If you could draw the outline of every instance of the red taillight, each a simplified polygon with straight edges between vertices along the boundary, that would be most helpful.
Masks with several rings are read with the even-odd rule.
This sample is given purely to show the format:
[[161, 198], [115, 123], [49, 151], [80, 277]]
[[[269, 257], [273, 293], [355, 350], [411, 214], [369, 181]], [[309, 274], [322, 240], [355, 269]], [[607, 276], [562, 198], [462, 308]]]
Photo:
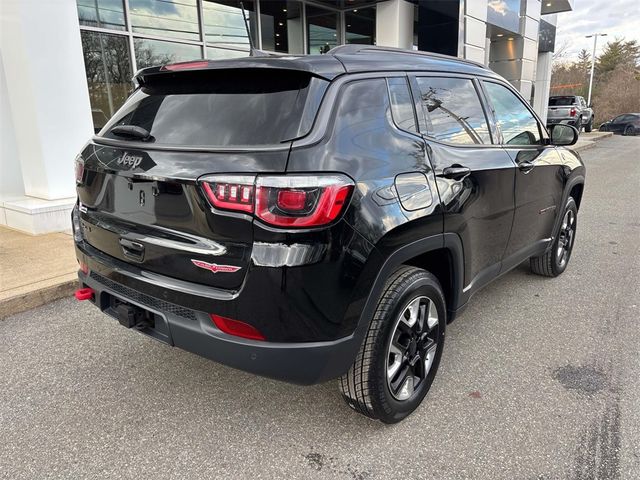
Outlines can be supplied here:
[[570, 111], [570, 116], [573, 117], [575, 116], [577, 112], [575, 108], [572, 107]]
[[300, 190], [279, 190], [277, 193], [277, 207], [283, 211], [296, 212], [303, 211], [307, 202], [307, 192]]
[[210, 315], [210, 316], [215, 325], [223, 332], [235, 336], [255, 340], [265, 340], [265, 337], [254, 327], [244, 322], [228, 318], [213, 314]]
[[214, 207], [222, 209], [249, 212], [253, 212], [254, 206], [254, 176], [221, 176], [213, 178], [209, 181], [203, 182], [203, 187], [209, 199]]
[[342, 212], [354, 187], [353, 183], [348, 177], [338, 174], [324, 175], [262, 175], [255, 177], [239, 175], [213, 175], [202, 179], [203, 188], [213, 207], [226, 210], [234, 210], [252, 213], [259, 219], [267, 224], [280, 227], [309, 228], [325, 225], [335, 220]]
[[352, 185], [331, 185], [321, 188], [311, 189], [305, 193], [305, 204], [295, 209], [283, 208], [280, 201], [281, 197], [291, 193], [285, 189], [274, 187], [258, 186], [256, 200], [256, 216], [261, 220], [271, 225], [286, 227], [314, 227], [327, 224], [335, 220], [342, 210], [353, 187]]
[[83, 182], [84, 170], [84, 159], [79, 155], [78, 155], [75, 160], [75, 174], [76, 184], [80, 184]]
[[94, 297], [94, 293], [95, 293], [93, 289], [88, 287], [87, 287], [76, 290], [74, 295], [77, 300], [82, 301], [86, 300], [90, 300]]
[[170, 71], [174, 71], [196, 69], [205, 68], [209, 66], [209, 62], [205, 60], [206, 61], [198, 61], [184, 62], [172, 64], [163, 65], [160, 70]]

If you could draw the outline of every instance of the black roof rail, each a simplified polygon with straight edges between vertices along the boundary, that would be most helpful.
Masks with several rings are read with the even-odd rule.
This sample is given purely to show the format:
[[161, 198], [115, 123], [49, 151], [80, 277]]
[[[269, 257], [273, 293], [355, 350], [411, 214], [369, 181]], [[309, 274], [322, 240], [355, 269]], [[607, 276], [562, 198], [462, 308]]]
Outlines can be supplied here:
[[430, 58], [448, 60], [472, 65], [487, 69], [488, 67], [481, 63], [457, 57], [432, 52], [412, 50], [392, 47], [365, 45], [351, 44], [340, 45], [333, 48], [326, 53], [333, 55], [340, 54], [355, 54], [368, 51], [375, 52], [380, 52], [396, 54], [404, 54], [415, 55]]

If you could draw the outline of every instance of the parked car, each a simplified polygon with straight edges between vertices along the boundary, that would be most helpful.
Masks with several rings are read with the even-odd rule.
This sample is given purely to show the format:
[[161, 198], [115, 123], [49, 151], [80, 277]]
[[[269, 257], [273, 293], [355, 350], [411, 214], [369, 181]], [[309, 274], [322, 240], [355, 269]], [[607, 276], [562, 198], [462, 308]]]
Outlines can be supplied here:
[[640, 113], [626, 113], [618, 116], [602, 124], [599, 129], [600, 131], [609, 132], [620, 133], [624, 135], [636, 135], [640, 133]]
[[567, 96], [553, 96], [549, 98], [547, 121], [547, 127], [558, 123], [567, 124], [575, 127], [580, 131], [583, 127], [585, 132], [592, 132], [594, 121], [594, 112], [590, 105], [587, 104], [584, 98], [580, 96], [569, 95]]
[[[364, 415], [390, 423], [402, 420], [422, 402], [436, 375], [444, 345], [446, 324], [458, 316], [478, 289], [527, 260], [536, 274], [554, 277], [565, 271], [571, 256], [586, 171], [577, 153], [563, 147], [578, 140], [576, 128], [554, 124], [550, 135], [528, 104], [507, 81], [482, 65], [450, 57], [352, 44], [335, 48], [327, 54], [294, 58], [263, 57], [182, 63], [144, 69], [137, 76], [138, 88], [98, 135], [91, 139], [76, 160], [77, 204], [72, 216], [81, 287], [75, 297], [92, 302], [123, 325], [166, 343], [248, 372], [300, 384], [313, 384], [335, 378], [348, 405]], [[113, 361], [136, 362], [135, 357]]]

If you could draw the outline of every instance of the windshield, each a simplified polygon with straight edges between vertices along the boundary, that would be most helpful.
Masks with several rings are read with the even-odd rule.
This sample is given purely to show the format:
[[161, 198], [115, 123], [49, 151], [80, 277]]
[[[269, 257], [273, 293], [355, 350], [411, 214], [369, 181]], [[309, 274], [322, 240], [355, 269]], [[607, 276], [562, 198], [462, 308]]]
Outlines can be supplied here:
[[575, 97], [571, 96], [567, 96], [569, 97], [553, 97], [549, 99], [549, 106], [570, 106], [576, 103], [575, 101]]
[[150, 134], [149, 141], [155, 144], [183, 146], [247, 146], [277, 144], [306, 134], [310, 130], [327, 82], [301, 72], [260, 70], [229, 70], [170, 73], [162, 74], [136, 91], [100, 132], [102, 137], [123, 140], [128, 140], [118, 133], [118, 126], [140, 127]]

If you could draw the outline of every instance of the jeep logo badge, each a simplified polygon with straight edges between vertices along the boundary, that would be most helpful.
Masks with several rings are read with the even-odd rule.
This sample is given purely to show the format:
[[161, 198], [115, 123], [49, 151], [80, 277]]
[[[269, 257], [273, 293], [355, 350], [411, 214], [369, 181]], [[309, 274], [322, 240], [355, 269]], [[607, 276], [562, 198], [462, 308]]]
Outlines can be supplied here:
[[126, 166], [133, 168], [137, 168], [143, 160], [143, 156], [137, 156], [129, 154], [126, 151], [117, 161], [118, 164]]

